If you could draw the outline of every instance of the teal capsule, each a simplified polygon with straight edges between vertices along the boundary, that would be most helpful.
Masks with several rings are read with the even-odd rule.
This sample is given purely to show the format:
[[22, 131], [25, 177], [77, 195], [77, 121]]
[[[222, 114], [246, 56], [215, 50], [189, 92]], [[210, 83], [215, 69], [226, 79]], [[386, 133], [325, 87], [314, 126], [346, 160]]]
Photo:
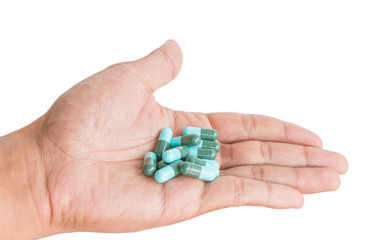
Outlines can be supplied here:
[[155, 153], [151, 152], [149, 152], [145, 154], [144, 158], [143, 167], [143, 171], [144, 175], [148, 176], [152, 176], [155, 173], [156, 169], [156, 157]]
[[176, 147], [181, 145], [192, 146], [196, 146], [200, 144], [201, 140], [200, 136], [195, 134], [191, 134], [189, 135], [181, 136], [172, 138], [171, 143], [171, 147]]
[[158, 163], [157, 161], [156, 168], [158, 170], [166, 166], [167, 164], [163, 161], [165, 160], [160, 160]]
[[173, 162], [157, 171], [155, 174], [155, 180], [160, 183], [166, 182], [167, 180], [171, 179], [180, 174], [180, 165], [184, 162], [180, 160]]
[[204, 140], [216, 140], [218, 137], [218, 132], [214, 129], [210, 129], [195, 127], [186, 127], [183, 132], [183, 135], [188, 135], [193, 134], [200, 135], [201, 139]]
[[179, 159], [187, 157], [189, 153], [189, 148], [186, 146], [181, 146], [171, 149], [168, 150], [163, 153], [163, 159], [166, 163], [170, 163]]
[[198, 165], [207, 167], [211, 168], [215, 170], [215, 176], [218, 177], [220, 172], [219, 169], [220, 167], [218, 162], [214, 160], [209, 160], [197, 158], [192, 156], [188, 156], [185, 161], [186, 162], [188, 162], [193, 163]]
[[221, 148], [221, 146], [217, 141], [201, 140], [201, 142], [196, 146], [193, 147], [202, 148], [206, 148], [216, 150], [214, 151], [219, 152]]
[[215, 151], [212, 149], [206, 149], [202, 148], [190, 147], [189, 150], [189, 154], [187, 155], [199, 158], [204, 159], [214, 160], [216, 157], [216, 151]]
[[208, 164], [215, 167], [215, 168], [220, 169], [220, 167], [219, 163], [215, 160], [212, 160], [202, 159], [208, 163], [206, 164]]
[[162, 158], [162, 154], [169, 148], [171, 140], [173, 135], [173, 131], [169, 128], [163, 128], [161, 132], [156, 146], [154, 151], [156, 155], [159, 160]]
[[185, 175], [207, 181], [213, 181], [215, 178], [215, 172], [212, 168], [206, 167], [201, 166], [193, 163], [187, 162], [183, 162], [180, 167], [180, 172], [184, 175]]

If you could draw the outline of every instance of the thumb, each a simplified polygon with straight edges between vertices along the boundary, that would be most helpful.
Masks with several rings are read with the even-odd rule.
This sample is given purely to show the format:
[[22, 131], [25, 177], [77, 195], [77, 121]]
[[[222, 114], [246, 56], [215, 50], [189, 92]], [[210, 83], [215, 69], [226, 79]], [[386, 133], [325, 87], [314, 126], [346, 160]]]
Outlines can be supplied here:
[[173, 40], [168, 40], [168, 41], [145, 57], [135, 61], [125, 62], [117, 64], [115, 65], [120, 65], [123, 72], [127, 75], [131, 76], [132, 80], [137, 80], [145, 84], [145, 86], [152, 91], [154, 91], [166, 84], [175, 78], [179, 72], [181, 67], [183, 58], [181, 50], [177, 42]]

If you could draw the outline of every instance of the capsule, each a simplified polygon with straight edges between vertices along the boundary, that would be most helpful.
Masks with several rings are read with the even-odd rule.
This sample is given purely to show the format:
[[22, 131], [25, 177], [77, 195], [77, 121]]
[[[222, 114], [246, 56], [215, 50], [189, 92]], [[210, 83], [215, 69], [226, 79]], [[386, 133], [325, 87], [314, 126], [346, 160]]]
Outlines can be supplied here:
[[221, 146], [217, 141], [201, 140], [201, 142], [196, 146], [193, 147], [202, 148], [212, 149], [215, 150], [217, 152], [219, 152], [221, 148]]
[[180, 167], [180, 172], [184, 175], [185, 175], [203, 180], [208, 181], [213, 181], [215, 178], [215, 172], [212, 168], [206, 167], [201, 166], [193, 163], [187, 162], [183, 162]]
[[169, 148], [171, 140], [173, 135], [173, 131], [169, 128], [163, 128], [161, 132], [156, 146], [154, 151], [156, 155], [159, 160], [162, 158], [162, 154]]
[[180, 167], [183, 162], [184, 161], [179, 160], [174, 162], [173, 162], [157, 171], [155, 174], [155, 180], [160, 183], [166, 182], [167, 180], [171, 179], [180, 174]]
[[200, 136], [195, 134], [191, 134], [189, 135], [181, 136], [172, 138], [171, 143], [171, 147], [177, 147], [181, 145], [192, 146], [196, 146], [200, 144], [201, 140]]
[[189, 153], [189, 148], [186, 146], [181, 146], [171, 149], [168, 150], [163, 153], [163, 159], [166, 163], [170, 163], [179, 159], [187, 157]]
[[218, 137], [218, 133], [217, 131], [213, 129], [209, 129], [196, 127], [186, 127], [183, 132], [183, 135], [188, 135], [193, 134], [200, 135], [201, 139], [204, 140], [210, 140], [212, 141], [217, 139]]
[[220, 166], [218, 162], [214, 160], [209, 160], [197, 158], [192, 156], [188, 156], [185, 161], [186, 162], [188, 162], [193, 163], [198, 165], [207, 167], [211, 168], [215, 170], [215, 176], [218, 177], [220, 172], [219, 170]]
[[215, 167], [215, 168], [220, 169], [220, 167], [219, 163], [215, 160], [212, 160], [202, 159], [208, 163], [206, 164], [208, 164]]
[[199, 158], [204, 159], [214, 160], [216, 157], [216, 151], [215, 151], [212, 149], [206, 149], [202, 148], [190, 147], [189, 150], [189, 154], [187, 155]]
[[160, 160], [158, 163], [157, 161], [156, 168], [158, 170], [166, 166], [167, 164], [163, 161], [165, 160]]
[[149, 152], [145, 154], [144, 158], [143, 167], [143, 171], [144, 175], [148, 176], [152, 176], [155, 173], [156, 169], [156, 157], [155, 153], [151, 152]]

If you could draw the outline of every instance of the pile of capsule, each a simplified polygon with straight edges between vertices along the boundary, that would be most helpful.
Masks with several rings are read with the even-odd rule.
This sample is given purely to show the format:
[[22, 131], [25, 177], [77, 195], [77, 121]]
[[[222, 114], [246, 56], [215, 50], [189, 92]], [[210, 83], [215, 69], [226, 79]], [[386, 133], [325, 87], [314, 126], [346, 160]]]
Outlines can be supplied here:
[[169, 128], [164, 128], [161, 132], [154, 152], [149, 152], [145, 154], [143, 166], [143, 172], [146, 176], [150, 176], [154, 175], [156, 181], [162, 183], [181, 174], [207, 181], [212, 181], [219, 176], [219, 165], [217, 161], [215, 161], [216, 155], [220, 150], [220, 144], [216, 141], [218, 137], [218, 132], [213, 129], [209, 129], [194, 127], [186, 127], [183, 132], [183, 136], [180, 136], [172, 138], [174, 132]]

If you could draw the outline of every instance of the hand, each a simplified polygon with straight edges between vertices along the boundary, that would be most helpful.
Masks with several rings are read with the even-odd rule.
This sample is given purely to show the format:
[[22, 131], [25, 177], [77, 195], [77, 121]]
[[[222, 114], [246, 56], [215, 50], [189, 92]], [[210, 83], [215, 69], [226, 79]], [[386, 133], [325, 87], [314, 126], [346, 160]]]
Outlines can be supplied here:
[[[43, 223], [58, 232], [83, 231], [118, 232], [136, 231], [179, 222], [217, 209], [242, 205], [251, 205], [275, 208], [300, 208], [303, 204], [303, 193], [312, 193], [335, 190], [339, 187], [339, 174], [347, 172], [347, 161], [342, 155], [321, 149], [322, 143], [317, 135], [296, 125], [265, 116], [230, 113], [215, 113], [211, 114], [180, 112], [163, 107], [154, 100], [153, 92], [173, 79], [179, 72], [182, 62], [182, 54], [177, 43], [171, 40], [146, 57], [136, 61], [116, 64], [82, 81], [58, 98], [49, 111], [35, 123], [34, 133], [42, 161], [45, 191], [42, 195], [48, 199], [39, 211]], [[144, 176], [142, 172], [143, 155], [154, 149], [160, 130], [165, 127], [173, 128], [174, 135], [180, 135], [185, 126], [197, 126], [217, 129], [222, 148], [216, 159], [221, 165], [221, 176], [211, 183], [184, 176], [179, 176], [162, 184], [155, 182], [154, 178]]]

